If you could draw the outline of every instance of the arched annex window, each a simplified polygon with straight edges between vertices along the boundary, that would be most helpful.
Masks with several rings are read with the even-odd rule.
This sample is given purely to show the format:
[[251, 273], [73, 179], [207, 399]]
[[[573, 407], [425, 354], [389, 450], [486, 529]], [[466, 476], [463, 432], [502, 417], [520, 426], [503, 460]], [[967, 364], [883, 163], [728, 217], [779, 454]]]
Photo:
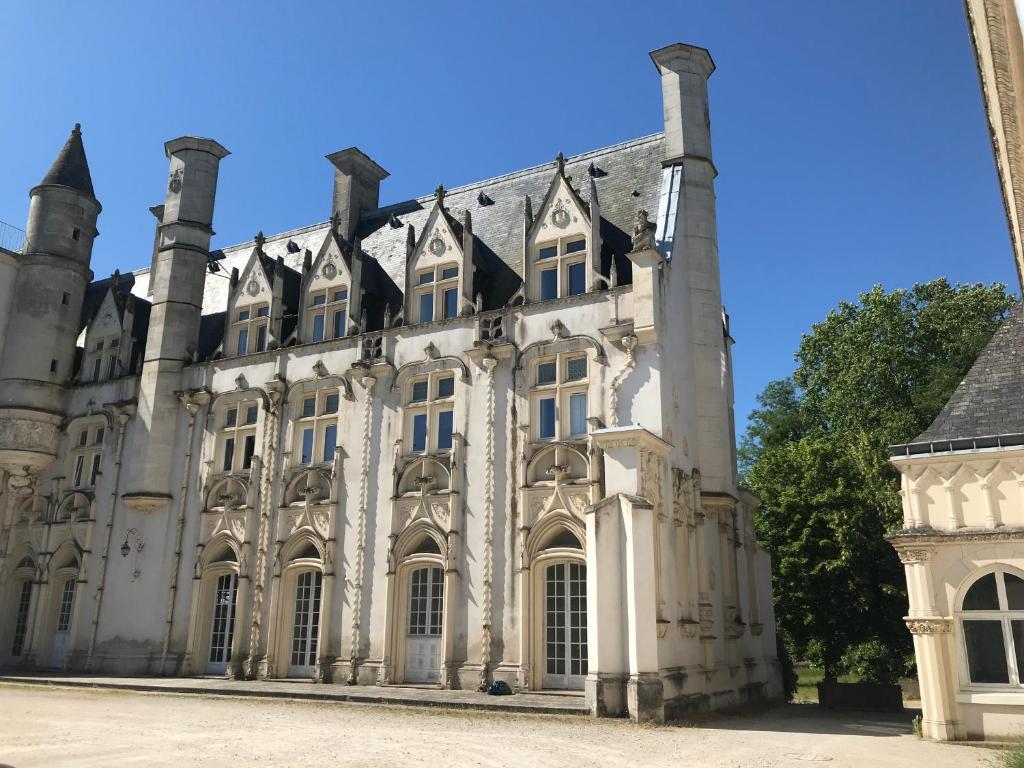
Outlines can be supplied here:
[[958, 616], [966, 678], [971, 685], [1020, 687], [1024, 668], [1024, 579], [1003, 568], [983, 575], [973, 582], [962, 599]]

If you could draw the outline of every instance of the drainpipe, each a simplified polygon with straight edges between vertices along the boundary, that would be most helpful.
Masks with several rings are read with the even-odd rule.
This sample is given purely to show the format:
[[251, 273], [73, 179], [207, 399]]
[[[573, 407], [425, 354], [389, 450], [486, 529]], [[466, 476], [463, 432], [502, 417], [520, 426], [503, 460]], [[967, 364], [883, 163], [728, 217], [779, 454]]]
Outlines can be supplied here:
[[86, 663], [86, 671], [91, 672], [92, 668], [102, 604], [105, 591], [105, 583], [113, 530], [114, 518], [119, 491], [119, 481], [127, 423], [131, 416], [135, 406], [129, 406], [115, 409], [118, 423], [118, 434], [111, 494], [111, 503], [106, 525], [104, 545], [101, 553], [99, 583], [96, 596], [94, 614], [92, 620]]
[[179, 509], [176, 527], [175, 548], [172, 566], [170, 588], [166, 616], [160, 666], [160, 675], [166, 674], [166, 664], [173, 626], [173, 619], [176, 602], [182, 548], [184, 524], [185, 524], [190, 475], [195, 421], [201, 403], [194, 397], [184, 393], [180, 397], [188, 413], [188, 423], [186, 449], [182, 483], [180, 490]]

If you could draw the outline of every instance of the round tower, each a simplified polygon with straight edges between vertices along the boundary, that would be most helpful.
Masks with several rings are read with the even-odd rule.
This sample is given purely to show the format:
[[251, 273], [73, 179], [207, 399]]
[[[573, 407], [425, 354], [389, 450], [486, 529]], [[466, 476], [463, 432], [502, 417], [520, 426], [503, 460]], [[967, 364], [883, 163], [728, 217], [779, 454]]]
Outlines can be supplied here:
[[60, 424], [64, 417], [64, 390], [71, 376], [85, 290], [92, 278], [90, 262], [100, 205], [95, 195], [78, 123], [41, 183], [29, 191], [31, 199], [24, 246], [18, 260], [14, 291], [5, 333], [0, 344], [0, 465], [28, 470], [41, 468], [56, 456]]

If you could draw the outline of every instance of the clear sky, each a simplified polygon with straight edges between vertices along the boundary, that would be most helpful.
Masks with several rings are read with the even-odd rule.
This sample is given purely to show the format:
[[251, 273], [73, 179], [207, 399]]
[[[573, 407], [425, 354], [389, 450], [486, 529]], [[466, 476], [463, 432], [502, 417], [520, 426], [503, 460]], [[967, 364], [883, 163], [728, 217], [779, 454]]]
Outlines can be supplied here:
[[740, 431], [764, 384], [791, 372], [800, 335], [837, 303], [879, 283], [890, 289], [945, 275], [953, 281], [1017, 282], [961, 3], [948, 0], [615, 1], [494, 3], [262, 2], [95, 3], [5, 0], [0, 76], [0, 219], [24, 228], [29, 188], [39, 182], [76, 120], [81, 123], [101, 213], [92, 267], [98, 277], [148, 265], [155, 223], [147, 207], [162, 202], [167, 168], [162, 142], [185, 133], [214, 137], [234, 153], [222, 163], [215, 221], [218, 247], [320, 221], [329, 217], [332, 168], [323, 155], [355, 144], [391, 172], [380, 193], [384, 204], [487, 177], [662, 130], [660, 86], [647, 52], [677, 40], [709, 47], [718, 67], [710, 86], [724, 301], [733, 321], [737, 421]]

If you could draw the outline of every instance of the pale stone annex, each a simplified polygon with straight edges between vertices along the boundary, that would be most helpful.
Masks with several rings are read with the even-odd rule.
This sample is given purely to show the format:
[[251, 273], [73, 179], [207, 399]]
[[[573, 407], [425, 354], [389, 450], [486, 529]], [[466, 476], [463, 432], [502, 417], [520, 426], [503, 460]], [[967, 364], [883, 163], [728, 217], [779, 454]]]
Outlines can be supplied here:
[[0, 252], [0, 520], [0, 664], [115, 673], [300, 678], [361, 685], [430, 684], [468, 689], [499, 679], [520, 690], [584, 689], [591, 713], [654, 721], [681, 711], [781, 696], [768, 557], [756, 544], [752, 519], [757, 500], [737, 487], [728, 319], [721, 304], [707, 89], [714, 66], [706, 49], [677, 44], [653, 52], [664, 98], [664, 132], [467, 186], [381, 207], [378, 188], [389, 172], [355, 147], [327, 156], [336, 168], [330, 221], [210, 252], [216, 183], [227, 150], [214, 140], [184, 136], [165, 144], [170, 166], [149, 268], [94, 282], [89, 267], [99, 210], [78, 126], [32, 196], [22, 252]]
[[[923, 735], [937, 739], [1020, 738], [1024, 733], [1024, 357], [1024, 305], [1018, 305], [994, 336], [933, 424], [909, 444], [892, 447], [892, 460], [902, 476], [904, 527], [889, 537], [905, 566], [909, 603], [907, 626], [913, 634], [922, 699]], [[1023, 277], [1024, 149], [1020, 131], [1024, 116], [1024, 49], [1018, 0], [964, 0], [1018, 275]]]

